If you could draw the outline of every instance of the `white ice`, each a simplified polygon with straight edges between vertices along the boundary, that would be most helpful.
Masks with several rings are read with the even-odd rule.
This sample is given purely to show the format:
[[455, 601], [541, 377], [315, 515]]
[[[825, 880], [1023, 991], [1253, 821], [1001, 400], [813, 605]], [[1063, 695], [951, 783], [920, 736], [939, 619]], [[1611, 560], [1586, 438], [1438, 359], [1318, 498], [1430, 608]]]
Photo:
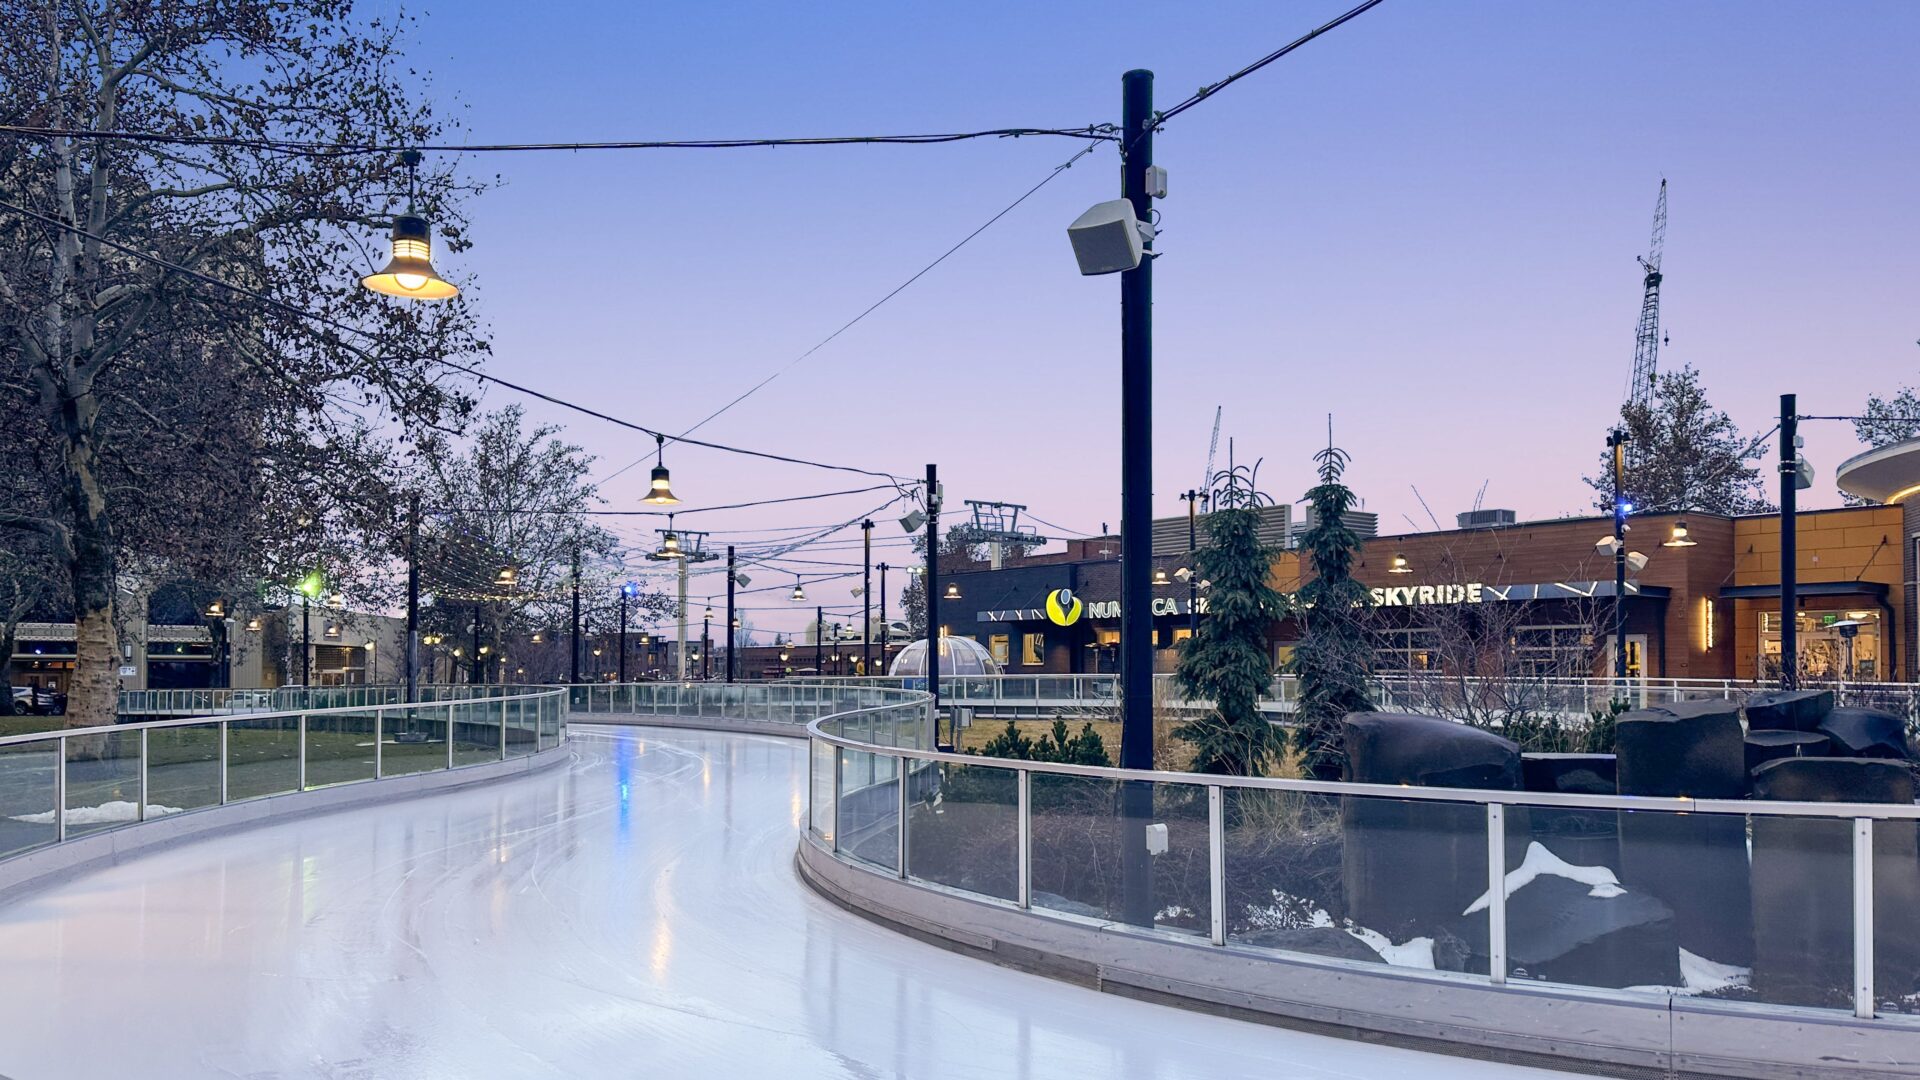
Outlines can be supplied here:
[[652, 729], [576, 729], [572, 763], [531, 777], [188, 841], [0, 904], [0, 1075], [16, 1077], [532, 1078], [615, 1077], [1078, 1077], [1523, 1078], [1550, 1073], [1327, 1038], [1153, 1005], [991, 965], [913, 940], [832, 906], [798, 882], [792, 858], [806, 808], [805, 745], [775, 738]]
[[[1588, 896], [1605, 898], [1617, 897], [1626, 894], [1613, 871], [1603, 866], [1576, 866], [1565, 861], [1537, 842], [1531, 842], [1520, 866], [1507, 873], [1504, 880], [1505, 895], [1510, 898], [1516, 892], [1543, 874], [1562, 877], [1591, 886]], [[1463, 914], [1471, 914], [1489, 907], [1491, 900], [1490, 888], [1468, 907]]]

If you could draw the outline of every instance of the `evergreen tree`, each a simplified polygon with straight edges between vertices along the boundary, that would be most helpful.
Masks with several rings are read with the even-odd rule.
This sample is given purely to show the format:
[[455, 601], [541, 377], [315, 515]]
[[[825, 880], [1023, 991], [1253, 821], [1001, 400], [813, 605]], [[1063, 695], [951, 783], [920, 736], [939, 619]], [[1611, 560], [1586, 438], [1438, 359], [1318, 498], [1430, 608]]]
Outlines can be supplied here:
[[1302, 773], [1310, 779], [1340, 780], [1344, 764], [1340, 723], [1348, 713], [1373, 709], [1368, 683], [1372, 662], [1372, 643], [1362, 615], [1370, 604], [1369, 591], [1351, 575], [1360, 542], [1343, 518], [1355, 503], [1355, 495], [1340, 481], [1349, 456], [1331, 445], [1316, 455], [1320, 482], [1306, 494], [1313, 511], [1313, 525], [1301, 539], [1314, 573], [1298, 595], [1304, 609], [1305, 633], [1295, 650], [1288, 670], [1299, 677], [1300, 697], [1296, 711], [1295, 744], [1302, 757]]
[[[1636, 513], [1666, 513], [1696, 510], [1729, 516], [1773, 511], [1776, 507], [1764, 497], [1764, 478], [1758, 464], [1767, 454], [1761, 442], [1744, 438], [1729, 416], [1709, 403], [1696, 370], [1686, 367], [1659, 373], [1652, 401], [1645, 406], [1623, 405], [1620, 418], [1628, 436], [1628, 464], [1624, 487]], [[1603, 452], [1599, 471], [1585, 480], [1596, 493], [1596, 507], [1611, 514], [1613, 503], [1612, 453]]]
[[1206, 617], [1199, 621], [1196, 635], [1183, 643], [1175, 681], [1187, 696], [1213, 701], [1214, 711], [1174, 729], [1173, 734], [1195, 746], [1194, 772], [1262, 776], [1282, 748], [1282, 736], [1257, 709], [1258, 697], [1268, 687], [1272, 672], [1267, 643], [1267, 628], [1284, 613], [1284, 599], [1267, 583], [1273, 557], [1258, 539], [1260, 495], [1254, 487], [1254, 470], [1236, 467], [1218, 475], [1213, 510], [1207, 517], [1208, 544], [1195, 554], [1195, 571], [1211, 584]]

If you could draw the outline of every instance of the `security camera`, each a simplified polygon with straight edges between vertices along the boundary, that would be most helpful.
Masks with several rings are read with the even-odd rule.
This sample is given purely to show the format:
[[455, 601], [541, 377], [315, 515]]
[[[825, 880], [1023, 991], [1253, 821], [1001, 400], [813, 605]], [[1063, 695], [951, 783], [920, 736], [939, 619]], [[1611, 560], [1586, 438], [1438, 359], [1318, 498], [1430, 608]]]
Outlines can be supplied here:
[[1138, 267], [1144, 255], [1146, 236], [1150, 235], [1150, 228], [1135, 217], [1131, 202], [1124, 198], [1096, 204], [1081, 215], [1068, 227], [1069, 236], [1081, 274], [1091, 276], [1131, 270]]
[[903, 531], [910, 534], [918, 531], [925, 526], [927, 519], [926, 514], [918, 508], [898, 519]]

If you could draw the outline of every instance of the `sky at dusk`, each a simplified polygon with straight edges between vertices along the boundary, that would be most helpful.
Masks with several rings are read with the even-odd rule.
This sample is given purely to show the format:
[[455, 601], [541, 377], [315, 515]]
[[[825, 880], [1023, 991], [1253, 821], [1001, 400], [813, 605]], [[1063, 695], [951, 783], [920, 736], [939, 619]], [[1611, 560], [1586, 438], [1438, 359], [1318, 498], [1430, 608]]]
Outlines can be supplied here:
[[[1182, 513], [1178, 493], [1201, 482], [1216, 405], [1239, 460], [1262, 459], [1260, 486], [1283, 502], [1301, 497], [1332, 413], [1335, 438], [1354, 458], [1347, 478], [1388, 532], [1433, 528], [1414, 487], [1446, 526], [1476, 498], [1533, 519], [1579, 512], [1629, 374], [1652, 205], [1662, 176], [1671, 183], [1661, 366], [1695, 365], [1712, 399], [1752, 435], [1773, 425], [1780, 392], [1798, 392], [1803, 413], [1856, 413], [1867, 394], [1920, 380], [1915, 176], [1920, 170], [1920, 85], [1911, 68], [1920, 7], [1910, 4], [1389, 2], [1168, 123], [1155, 149], [1169, 176], [1155, 274], [1155, 501], [1158, 514]], [[470, 205], [475, 248], [442, 266], [472, 289], [493, 332], [492, 372], [645, 424], [677, 432], [798, 356], [1007, 205], [1080, 147], [1069, 140], [1034, 138], [944, 145], [486, 156], [466, 165], [503, 183]], [[475, 3], [427, 6], [408, 53], [476, 142], [909, 133], [1118, 121], [1121, 72], [1152, 68], [1163, 108], [1351, 6], [1334, 2], [901, 5], [745, 3]], [[1119, 278], [1078, 276], [1064, 229], [1089, 204], [1118, 196], [1118, 155], [1104, 145], [863, 322], [709, 425], [702, 438], [915, 477], [937, 461], [951, 508], [970, 498], [1018, 502], [1065, 530], [1118, 526]], [[867, 485], [852, 476], [673, 446], [667, 460], [686, 508]], [[845, 521], [881, 503], [883, 493], [685, 518], [686, 527], [763, 530]], [[597, 457], [600, 477], [652, 450], [633, 432], [529, 402]], [[1859, 448], [1846, 424], [1807, 424], [1807, 452], [1821, 478], [1802, 506], [1835, 506], [1832, 467]], [[780, 592], [751, 597], [753, 626], [792, 632], [807, 620]], [[605, 486], [610, 507], [635, 509], [648, 475], [642, 466]], [[880, 518], [881, 554], [904, 564], [899, 508]], [[798, 556], [858, 563], [857, 544]], [[845, 583], [824, 583], [811, 597], [846, 605]], [[629, 518], [616, 528], [635, 539], [659, 522]], [[695, 584], [695, 597], [724, 590], [716, 574]], [[768, 533], [715, 533], [748, 545]], [[518, 400], [495, 387], [489, 408]]]

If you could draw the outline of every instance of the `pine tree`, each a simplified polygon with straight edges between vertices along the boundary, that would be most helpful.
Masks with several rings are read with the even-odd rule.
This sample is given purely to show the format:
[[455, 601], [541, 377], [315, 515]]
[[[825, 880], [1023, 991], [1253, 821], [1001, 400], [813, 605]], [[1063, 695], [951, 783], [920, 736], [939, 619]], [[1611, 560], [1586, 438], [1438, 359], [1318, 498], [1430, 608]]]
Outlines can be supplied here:
[[[1729, 416], [1709, 403], [1696, 370], [1688, 367], [1660, 373], [1651, 402], [1644, 406], [1623, 405], [1620, 419], [1629, 439], [1625, 489], [1636, 513], [1666, 513], [1698, 510], [1727, 516], [1774, 511], [1774, 505], [1765, 498], [1763, 476], [1757, 463], [1767, 455], [1761, 442], [1744, 438]], [[1613, 503], [1612, 454], [1602, 453], [1600, 470], [1585, 480], [1596, 493], [1596, 507], [1611, 514]]]
[[1284, 600], [1268, 583], [1272, 554], [1258, 539], [1259, 505], [1266, 500], [1255, 490], [1253, 470], [1241, 468], [1219, 473], [1213, 511], [1207, 517], [1208, 544], [1195, 554], [1195, 571], [1211, 585], [1206, 616], [1199, 621], [1196, 635], [1183, 643], [1176, 675], [1177, 685], [1190, 697], [1213, 701], [1213, 711], [1174, 729], [1173, 735], [1194, 745], [1193, 772], [1262, 776], [1282, 748], [1282, 736], [1258, 709], [1258, 696], [1269, 686], [1272, 670], [1267, 643], [1267, 628], [1284, 614]]
[[1367, 589], [1351, 575], [1360, 542], [1343, 517], [1355, 505], [1354, 493], [1340, 481], [1349, 456], [1331, 444], [1316, 455], [1320, 482], [1307, 493], [1313, 524], [1301, 539], [1314, 573], [1298, 595], [1304, 610], [1305, 632], [1292, 657], [1289, 670], [1299, 678], [1300, 696], [1295, 716], [1295, 744], [1302, 757], [1302, 772], [1311, 779], [1340, 780], [1344, 764], [1340, 723], [1347, 714], [1373, 708], [1368, 683], [1372, 662], [1372, 643], [1362, 615], [1371, 601]]

